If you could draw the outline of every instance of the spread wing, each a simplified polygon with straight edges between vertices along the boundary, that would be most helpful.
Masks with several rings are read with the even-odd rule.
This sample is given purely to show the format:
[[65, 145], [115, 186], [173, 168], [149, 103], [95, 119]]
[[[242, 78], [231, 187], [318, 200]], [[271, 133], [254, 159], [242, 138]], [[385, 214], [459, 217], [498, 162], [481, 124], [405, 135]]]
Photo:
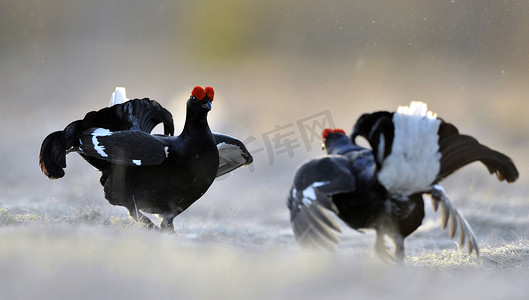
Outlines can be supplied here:
[[474, 250], [478, 256], [479, 254], [479, 247], [475, 235], [468, 222], [460, 213], [445, 194], [443, 188], [437, 184], [433, 188], [430, 194], [434, 211], [438, 211], [439, 204], [441, 205], [442, 221], [442, 227], [445, 229], [450, 219], [449, 228], [449, 236], [451, 240], [454, 236], [456, 231], [459, 229], [459, 244], [462, 248], [466, 239], [467, 242], [469, 255]]
[[237, 139], [227, 135], [214, 133], [216, 134], [213, 134], [217, 147], [219, 154], [219, 165], [216, 177], [218, 177], [234, 170], [242, 166], [251, 164], [253, 162], [253, 158], [242, 142]]
[[87, 156], [104, 160], [113, 163], [132, 166], [159, 165], [167, 158], [170, 145], [166, 137], [154, 136], [138, 130], [117, 131], [113, 132], [103, 128], [90, 128], [82, 133], [80, 137], [80, 144], [78, 147], [78, 151]]
[[427, 110], [427, 104], [419, 102], [412, 102], [410, 106], [400, 107], [396, 113], [378, 112], [361, 116], [355, 125], [352, 137], [353, 143], [357, 136], [363, 136], [369, 141], [376, 159], [378, 172], [377, 176], [382, 185], [392, 194], [408, 195], [427, 190], [434, 184], [466, 165], [476, 161], [483, 163], [492, 174], [496, 174], [499, 180], [514, 181], [520, 176], [515, 165], [509, 157], [480, 143], [473, 137], [460, 134], [455, 126], [446, 122]]
[[440, 162], [441, 165], [437, 181], [441, 180], [467, 164], [477, 161], [483, 163], [491, 174], [496, 174], [500, 181], [505, 180], [508, 182], [514, 182], [519, 176], [518, 170], [511, 159], [507, 156], [480, 143], [474, 138], [470, 136], [460, 134], [457, 128], [450, 123], [442, 122], [439, 129], [439, 151], [442, 155]]
[[[136, 99], [87, 113], [83, 119], [74, 121], [67, 126], [64, 130], [52, 133], [45, 138], [41, 147], [39, 159], [39, 164], [44, 174], [52, 179], [60, 178], [65, 175], [64, 168], [66, 168], [66, 155], [72, 151], [76, 151], [79, 146], [79, 142], [81, 135], [93, 128], [105, 128], [113, 132], [129, 130], [136, 130], [148, 133], [159, 123], [163, 123], [165, 135], [174, 135], [174, 127], [171, 113], [161, 106], [158, 102], [145, 98], [143, 99]], [[97, 160], [98, 156], [96, 155], [91, 159], [87, 159], [93, 166], [101, 170], [107, 164], [103, 161]]]
[[337, 234], [341, 232], [341, 229], [334, 219], [332, 213], [337, 214], [337, 209], [332, 201], [332, 196], [343, 193], [350, 193], [355, 191], [355, 180], [349, 167], [349, 159], [339, 156], [328, 156], [323, 158], [311, 160], [300, 167], [297, 172], [290, 193], [288, 200], [288, 207], [290, 211], [291, 222], [296, 239], [303, 247], [321, 248], [334, 250], [336, 245], [339, 241]]
[[174, 135], [174, 128], [173, 119], [171, 113], [160, 105], [157, 101], [145, 98], [141, 99], [135, 99], [131, 100], [95, 111], [87, 113], [82, 121], [83, 128], [99, 127], [108, 129], [112, 131], [133, 130], [138, 130], [150, 133], [157, 124], [164, 123], [164, 135]]

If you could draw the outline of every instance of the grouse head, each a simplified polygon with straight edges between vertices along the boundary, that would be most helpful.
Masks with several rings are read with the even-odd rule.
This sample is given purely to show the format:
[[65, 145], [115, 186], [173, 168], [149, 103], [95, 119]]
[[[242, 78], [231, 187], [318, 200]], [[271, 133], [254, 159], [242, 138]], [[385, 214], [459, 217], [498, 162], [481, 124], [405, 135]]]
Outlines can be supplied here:
[[344, 130], [339, 128], [335, 129], [327, 128], [322, 131], [323, 149], [329, 154], [333, 154], [337, 152], [335, 151], [342, 146], [351, 144]]
[[205, 88], [199, 87], [201, 86], [197, 86], [193, 88], [190, 98], [187, 102], [187, 111], [198, 117], [205, 117], [212, 107], [212, 103], [214, 96], [214, 89], [209, 86]]

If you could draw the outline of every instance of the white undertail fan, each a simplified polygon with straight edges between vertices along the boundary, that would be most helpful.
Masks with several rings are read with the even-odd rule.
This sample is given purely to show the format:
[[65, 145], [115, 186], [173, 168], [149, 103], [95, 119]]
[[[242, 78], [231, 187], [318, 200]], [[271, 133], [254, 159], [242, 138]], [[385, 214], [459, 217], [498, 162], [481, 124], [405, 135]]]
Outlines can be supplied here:
[[114, 106], [114, 105], [123, 103], [129, 100], [126, 96], [126, 89], [123, 87], [116, 87], [114, 92], [112, 93], [109, 105], [109, 107]]
[[[461, 134], [455, 126], [442, 120], [435, 113], [428, 111], [426, 103], [421, 102], [413, 102], [408, 106], [402, 106], [394, 113], [382, 112], [363, 115], [356, 123], [352, 137], [353, 144], [357, 135], [364, 136], [372, 146], [373, 151], [377, 153], [379, 167], [378, 178], [387, 190], [396, 195], [407, 196], [414, 193], [427, 191], [435, 184], [460, 168], [472, 162], [479, 161], [485, 165], [491, 174], [496, 174], [500, 181], [514, 182], [518, 177], [518, 172], [511, 159], [503, 154], [479, 143], [476, 139], [470, 136]], [[390, 146], [386, 145], [389, 141]]]

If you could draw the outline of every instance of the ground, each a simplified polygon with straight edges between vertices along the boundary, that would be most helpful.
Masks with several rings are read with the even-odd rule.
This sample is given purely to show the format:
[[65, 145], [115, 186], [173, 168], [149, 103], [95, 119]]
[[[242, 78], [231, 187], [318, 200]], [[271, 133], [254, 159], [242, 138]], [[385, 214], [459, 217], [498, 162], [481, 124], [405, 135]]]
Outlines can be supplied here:
[[[149, 230], [134, 223], [121, 209], [109, 210], [102, 204], [86, 203], [84, 207], [70, 214], [53, 211], [40, 215], [29, 213], [16, 213], [4, 208], [0, 212], [0, 265], [3, 270], [0, 285], [3, 297], [10, 299], [44, 298], [48, 299], [155, 298], [202, 299], [206, 298], [243, 299], [285, 299], [296, 297], [307, 299], [334, 298], [407, 299], [423, 297], [435, 299], [525, 299], [529, 290], [526, 281], [529, 265], [529, 239], [514, 236], [514, 230], [523, 230], [527, 221], [521, 218], [510, 234], [500, 232], [509, 239], [504, 241], [484, 232], [493, 230], [494, 224], [485, 222], [476, 229], [478, 236], [482, 238], [480, 256], [469, 255], [453, 241], [448, 240], [446, 231], [438, 229], [440, 222], [434, 214], [421, 230], [409, 237], [408, 251], [404, 265], [386, 266], [378, 261], [372, 250], [374, 235], [369, 232], [363, 234], [347, 230], [343, 237], [343, 242], [337, 253], [307, 252], [298, 248], [286, 219], [279, 219], [280, 214], [260, 220], [231, 211], [214, 218], [215, 212], [198, 212], [193, 216], [182, 216], [176, 223], [175, 234]], [[479, 223], [480, 218], [470, 213], [472, 223]]]

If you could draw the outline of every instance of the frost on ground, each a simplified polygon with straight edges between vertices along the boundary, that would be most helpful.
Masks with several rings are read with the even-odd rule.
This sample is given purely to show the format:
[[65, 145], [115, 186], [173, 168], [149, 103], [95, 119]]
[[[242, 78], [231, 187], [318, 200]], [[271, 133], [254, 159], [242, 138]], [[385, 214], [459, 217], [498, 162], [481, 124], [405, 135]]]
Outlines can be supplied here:
[[413, 241], [404, 266], [382, 266], [371, 250], [374, 235], [354, 233], [344, 236], [343, 246], [335, 253], [307, 252], [297, 248], [287, 222], [268, 226], [257, 221], [241, 220], [216, 221], [192, 217], [178, 223], [175, 234], [152, 231], [134, 223], [125, 216], [115, 216], [97, 208], [88, 208], [68, 217], [61, 217], [11, 212], [6, 209], [0, 209], [0, 264], [2, 271], [0, 279], [0, 293], [4, 299], [40, 298], [45, 299], [155, 298], [200, 299], [209, 298], [222, 299], [260, 299], [295, 298], [314, 299], [329, 298], [386, 299], [415, 299], [419, 298], [438, 299], [525, 299], [529, 290], [526, 281], [529, 265], [529, 240], [521, 237], [509, 242], [482, 246], [481, 256], [469, 255], [453, 246], [447, 249], [417, 248]]

